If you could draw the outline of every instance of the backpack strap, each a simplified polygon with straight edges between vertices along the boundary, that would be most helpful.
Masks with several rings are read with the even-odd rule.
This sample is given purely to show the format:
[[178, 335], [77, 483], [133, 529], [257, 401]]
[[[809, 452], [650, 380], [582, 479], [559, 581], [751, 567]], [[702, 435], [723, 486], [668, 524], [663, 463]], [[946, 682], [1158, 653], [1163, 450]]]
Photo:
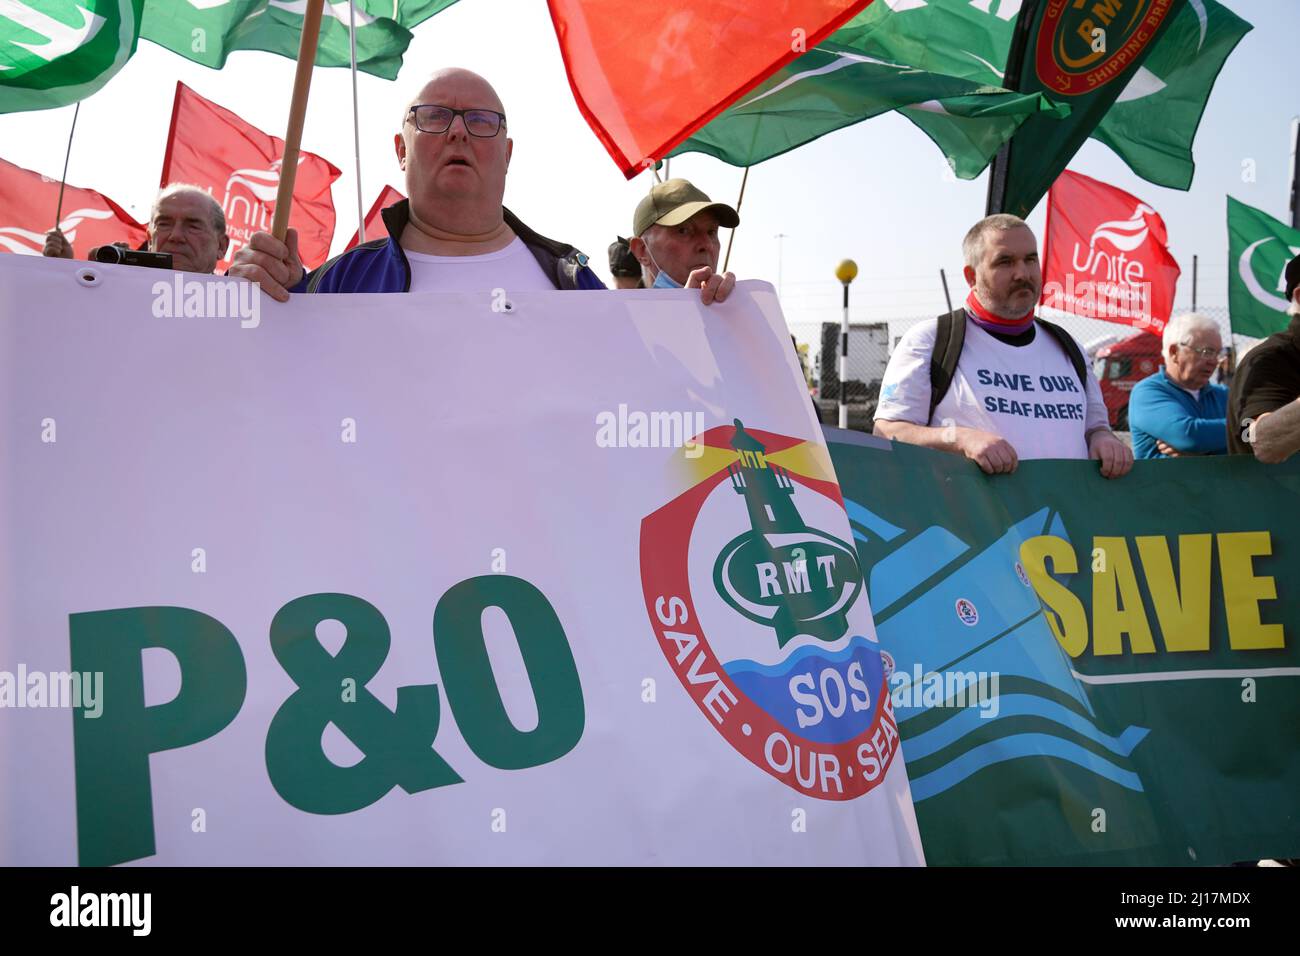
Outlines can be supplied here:
[[1087, 367], [1086, 360], [1078, 343], [1067, 331], [1058, 325], [1040, 317], [1037, 322], [1046, 329], [1056, 340], [1069, 358], [1079, 380], [1082, 392], [1086, 397]]
[[928, 424], [932, 422], [934, 411], [949, 389], [957, 367], [964, 344], [966, 324], [966, 314], [964, 309], [958, 309], [938, 317], [935, 342], [930, 365], [931, 394]]

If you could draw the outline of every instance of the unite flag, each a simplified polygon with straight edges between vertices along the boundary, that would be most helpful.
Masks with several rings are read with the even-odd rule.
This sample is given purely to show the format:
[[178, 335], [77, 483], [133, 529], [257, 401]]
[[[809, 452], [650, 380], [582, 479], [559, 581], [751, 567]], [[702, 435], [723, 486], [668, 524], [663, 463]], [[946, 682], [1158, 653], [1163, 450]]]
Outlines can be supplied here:
[[[238, 249], [247, 243], [254, 232], [271, 230], [285, 141], [259, 130], [230, 111], [206, 99], [178, 82], [160, 185], [176, 182], [190, 183], [210, 193], [224, 209], [231, 243], [226, 259], [217, 264], [217, 273], [223, 272]], [[300, 255], [305, 268], [313, 269], [327, 259], [336, 225], [330, 185], [340, 176], [340, 170], [320, 156], [301, 150], [289, 225], [298, 230]]]
[[1152, 207], [1126, 192], [1092, 178], [1066, 170], [1058, 178], [1049, 192], [1043, 259], [1043, 305], [1085, 317], [1131, 325], [1160, 335], [1170, 318], [1180, 269], [1168, 249], [1165, 223]]
[[[44, 245], [44, 233], [52, 226], [57, 207], [60, 181], [0, 160], [0, 252], [40, 256]], [[72, 245], [75, 257], [85, 259], [91, 248], [124, 240], [134, 249], [147, 240], [146, 227], [135, 220], [119, 205], [97, 191], [66, 185], [59, 227]]]

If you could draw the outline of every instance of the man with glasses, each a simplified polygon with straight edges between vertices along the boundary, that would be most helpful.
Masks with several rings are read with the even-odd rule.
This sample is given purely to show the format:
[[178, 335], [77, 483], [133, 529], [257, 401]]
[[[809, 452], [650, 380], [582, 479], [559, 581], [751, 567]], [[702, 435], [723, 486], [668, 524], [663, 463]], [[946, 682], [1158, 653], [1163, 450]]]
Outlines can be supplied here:
[[290, 292], [365, 292], [484, 291], [503, 288], [509, 291], [600, 289], [605, 286], [587, 265], [587, 257], [572, 246], [546, 238], [528, 227], [502, 205], [506, 175], [512, 152], [505, 112], [496, 93], [483, 77], [464, 69], [444, 69], [435, 73], [408, 106], [394, 144], [409, 198], [385, 209], [382, 214], [389, 236], [356, 246], [307, 275], [298, 254], [296, 230], [289, 229], [284, 243], [267, 233], [258, 233], [237, 253], [228, 274], [255, 280], [275, 299], [287, 302]]
[[1172, 318], [1165, 327], [1162, 340], [1164, 367], [1136, 384], [1130, 395], [1129, 417], [1134, 455], [1137, 459], [1224, 454], [1227, 448], [1226, 421], [1228, 387], [1211, 382], [1223, 354], [1221, 331], [1215, 321], [1197, 313], [1189, 313]]

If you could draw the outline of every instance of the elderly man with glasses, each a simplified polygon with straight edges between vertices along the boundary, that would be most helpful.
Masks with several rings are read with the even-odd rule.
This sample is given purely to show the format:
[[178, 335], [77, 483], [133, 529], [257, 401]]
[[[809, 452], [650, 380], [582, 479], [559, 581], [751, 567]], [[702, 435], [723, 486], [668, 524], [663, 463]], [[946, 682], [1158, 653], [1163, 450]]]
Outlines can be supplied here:
[[359, 245], [308, 274], [299, 259], [296, 230], [290, 229], [283, 243], [266, 233], [258, 233], [237, 253], [228, 274], [255, 280], [275, 299], [287, 302], [290, 292], [353, 292], [490, 291], [497, 287], [513, 291], [593, 289], [605, 288], [583, 254], [570, 245], [552, 240], [533, 231], [502, 205], [506, 175], [513, 149], [502, 104], [492, 86], [479, 75], [463, 69], [443, 69], [434, 74], [404, 111], [402, 126], [394, 139], [398, 163], [404, 171], [408, 198], [382, 211], [389, 236]]
[[1135, 386], [1130, 395], [1129, 417], [1134, 455], [1137, 459], [1224, 454], [1227, 449], [1226, 419], [1228, 387], [1210, 382], [1223, 354], [1221, 332], [1216, 322], [1196, 312], [1175, 317], [1164, 328], [1162, 343], [1165, 366]]

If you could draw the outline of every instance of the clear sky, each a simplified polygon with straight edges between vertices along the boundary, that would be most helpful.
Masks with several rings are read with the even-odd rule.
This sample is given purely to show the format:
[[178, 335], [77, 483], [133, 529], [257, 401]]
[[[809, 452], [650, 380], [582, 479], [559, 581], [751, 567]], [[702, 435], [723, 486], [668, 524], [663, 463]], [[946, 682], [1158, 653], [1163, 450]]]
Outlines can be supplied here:
[[[853, 286], [853, 318], [867, 320], [934, 315], [944, 306], [937, 270], [945, 267], [956, 298], [964, 297], [959, 239], [984, 210], [987, 180], [946, 181], [943, 155], [908, 121], [889, 114], [838, 132], [751, 170], [729, 267], [740, 276], [778, 280], [778, 259], [786, 315], [802, 341], [814, 338], [814, 322], [838, 321], [840, 294], [833, 267], [843, 257], [855, 258], [862, 272]], [[633, 209], [650, 184], [648, 173], [626, 182], [578, 112], [570, 91], [544, 0], [463, 0], [419, 27], [396, 82], [359, 75], [362, 184], [367, 209], [385, 182], [405, 191], [391, 141], [404, 104], [433, 68], [457, 64], [480, 72], [496, 86], [505, 104], [515, 148], [505, 203], [535, 230], [581, 247], [607, 279], [606, 247], [616, 234], [628, 234]], [[1228, 60], [1210, 100], [1196, 142], [1197, 173], [1189, 193], [1164, 189], [1139, 180], [1107, 147], [1088, 141], [1070, 167], [1130, 191], [1163, 214], [1182, 273], [1177, 304], [1190, 303], [1191, 255], [1200, 256], [1199, 302], [1209, 306], [1226, 306], [1227, 252], [1225, 193], [1284, 219], [1287, 205], [1291, 118], [1300, 113], [1300, 84], [1295, 81], [1300, 19], [1298, 0], [1225, 0], [1228, 6], [1255, 26]], [[258, 52], [233, 53], [223, 71], [209, 70], [144, 40], [135, 56], [103, 90], [83, 103], [68, 169], [68, 182], [104, 192], [143, 220], [158, 183], [174, 90], [177, 79], [266, 131], [283, 137], [293, 73], [291, 60]], [[338, 221], [334, 249], [341, 250], [357, 227], [350, 74], [344, 69], [317, 69], [303, 147], [326, 157], [344, 172], [333, 190]], [[62, 167], [73, 108], [0, 116], [0, 158], [56, 178]], [[742, 171], [700, 154], [673, 159], [671, 173], [688, 177], [714, 198], [736, 204]], [[1255, 182], [1243, 181], [1243, 162], [1254, 160]], [[1039, 228], [1043, 218], [1042, 206], [1029, 220]]]

